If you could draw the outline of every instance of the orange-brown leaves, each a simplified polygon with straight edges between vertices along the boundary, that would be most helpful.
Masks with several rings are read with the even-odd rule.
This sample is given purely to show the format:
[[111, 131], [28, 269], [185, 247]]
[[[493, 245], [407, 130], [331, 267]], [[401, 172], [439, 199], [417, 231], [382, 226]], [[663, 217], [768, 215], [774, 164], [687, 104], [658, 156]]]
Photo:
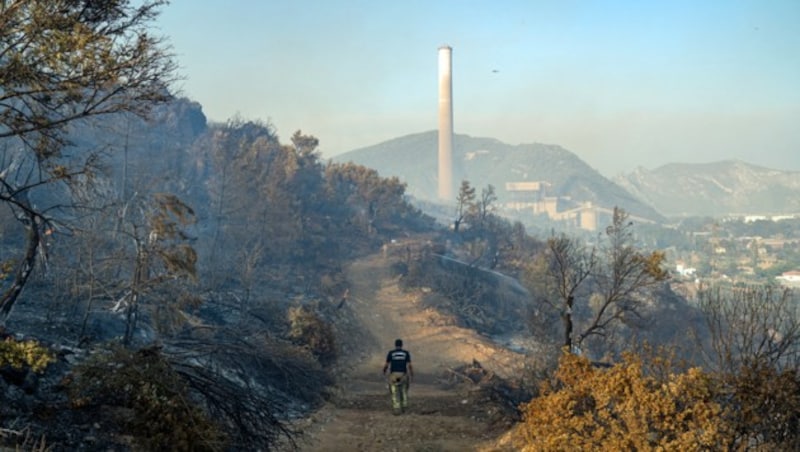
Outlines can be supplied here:
[[596, 368], [585, 358], [569, 354], [563, 354], [553, 384], [543, 384], [541, 395], [523, 407], [525, 419], [523, 427], [528, 451], [549, 450], [706, 450], [724, 447], [729, 436], [721, 419], [721, 407], [713, 400], [714, 387], [709, 377], [697, 368], [681, 374], [669, 374], [664, 378], [657, 378], [646, 374], [640, 358], [630, 354], [625, 356], [624, 361], [610, 368]]

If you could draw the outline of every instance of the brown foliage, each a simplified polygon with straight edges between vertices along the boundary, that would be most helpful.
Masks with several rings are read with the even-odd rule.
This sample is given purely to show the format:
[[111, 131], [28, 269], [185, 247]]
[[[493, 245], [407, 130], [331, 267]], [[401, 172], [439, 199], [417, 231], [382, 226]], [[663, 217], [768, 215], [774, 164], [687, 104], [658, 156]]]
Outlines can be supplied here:
[[562, 357], [553, 383], [545, 383], [541, 389], [541, 395], [523, 407], [525, 420], [522, 426], [525, 437], [524, 451], [579, 450], [719, 450], [728, 447], [730, 435], [721, 417], [722, 407], [713, 399], [716, 394], [713, 380], [701, 370], [694, 368], [684, 373], [665, 373], [665, 377], [657, 377], [645, 372], [641, 359], [631, 354], [625, 356], [624, 361], [607, 369], [596, 368], [585, 358], [565, 353]]
[[102, 407], [117, 407], [112, 412], [116, 422], [120, 424], [126, 433], [132, 435], [134, 442], [146, 450], [162, 450], [167, 446], [172, 450], [213, 451], [224, 450], [225, 438], [220, 428], [211, 421], [197, 406], [190, 402], [186, 385], [157, 349], [151, 348], [132, 351], [118, 347], [108, 354], [99, 354], [77, 368], [69, 390], [71, 403], [74, 409], [98, 410]]
[[333, 329], [330, 324], [326, 323], [320, 316], [307, 308], [302, 306], [296, 306], [289, 309], [287, 315], [289, 323], [289, 337], [297, 344], [307, 347], [322, 364], [328, 364], [334, 361], [336, 357], [335, 339]]
[[736, 443], [740, 449], [749, 448], [760, 450], [800, 450], [800, 377], [796, 370], [778, 370], [763, 363], [756, 363], [742, 368], [738, 374], [728, 376], [727, 386], [731, 395], [727, 400], [729, 405], [726, 419], [733, 429]]

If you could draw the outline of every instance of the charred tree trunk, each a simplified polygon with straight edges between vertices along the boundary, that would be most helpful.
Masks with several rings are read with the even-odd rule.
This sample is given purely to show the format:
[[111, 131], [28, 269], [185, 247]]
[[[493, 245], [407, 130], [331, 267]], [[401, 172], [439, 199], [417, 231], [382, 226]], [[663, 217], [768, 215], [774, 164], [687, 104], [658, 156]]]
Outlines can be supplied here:
[[127, 347], [131, 344], [137, 324], [139, 313], [139, 300], [142, 287], [148, 276], [148, 252], [141, 240], [135, 238], [137, 252], [136, 261], [136, 265], [134, 269], [129, 300], [126, 311], [126, 328], [123, 340], [123, 345]]
[[565, 335], [564, 337], [565, 341], [564, 344], [568, 349], [571, 354], [572, 350], [572, 333], [573, 329], [572, 316], [572, 309], [574, 302], [574, 297], [569, 296], [567, 300], [567, 305], [565, 310], [562, 315], [562, 317], [564, 324]]
[[14, 305], [22, 291], [28, 279], [34, 268], [37, 254], [41, 238], [37, 223], [37, 217], [32, 213], [27, 211], [25, 221], [27, 232], [27, 247], [25, 256], [18, 266], [14, 279], [10, 287], [2, 295], [0, 299], [0, 326], [4, 325], [11, 312]]

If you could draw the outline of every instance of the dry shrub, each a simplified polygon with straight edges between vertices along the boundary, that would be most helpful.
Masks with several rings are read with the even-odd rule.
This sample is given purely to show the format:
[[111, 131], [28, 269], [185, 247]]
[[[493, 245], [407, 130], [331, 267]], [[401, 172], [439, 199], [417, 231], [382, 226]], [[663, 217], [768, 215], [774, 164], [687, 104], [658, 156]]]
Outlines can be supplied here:
[[338, 269], [336, 269], [324, 274], [320, 278], [320, 289], [322, 293], [330, 297], [337, 297], [343, 293], [347, 287], [347, 282], [344, 274]]
[[332, 326], [323, 320], [319, 315], [305, 307], [301, 306], [294, 306], [289, 309], [287, 313], [289, 325], [289, 338], [295, 343], [309, 349], [312, 353], [321, 363], [326, 365], [332, 363], [336, 358], [335, 336]]
[[316, 406], [326, 385], [330, 384], [330, 380], [317, 361], [306, 350], [262, 336], [242, 337], [241, 330], [219, 330], [214, 343], [202, 340], [186, 339], [168, 344], [168, 357], [173, 367], [189, 386], [194, 400], [214, 419], [224, 425], [231, 450], [272, 450], [278, 442], [293, 444], [296, 433], [286, 421], [309, 406]]
[[530, 400], [533, 395], [529, 387], [520, 379], [510, 379], [504, 378], [483, 367], [476, 359], [470, 364], [466, 364], [446, 371], [442, 380], [450, 385], [466, 384], [473, 398], [482, 407], [492, 406], [495, 417], [492, 421], [493, 424], [516, 422], [521, 420], [520, 404]]
[[47, 365], [54, 361], [54, 357], [47, 348], [34, 341], [17, 341], [11, 337], [7, 337], [0, 342], [0, 367], [9, 366], [14, 369], [19, 370], [29, 369], [35, 372], [39, 373], [43, 372]]
[[102, 407], [110, 408], [116, 421], [138, 446], [146, 450], [213, 451], [225, 450], [225, 437], [220, 428], [207, 418], [203, 411], [190, 402], [186, 385], [157, 348], [149, 348], [133, 351], [122, 348], [113, 348], [110, 352], [96, 354], [75, 369], [75, 377], [68, 388], [72, 408], [96, 411]]
[[541, 394], [523, 407], [524, 421], [522, 427], [526, 440], [522, 449], [526, 451], [563, 450], [727, 450], [731, 443], [730, 431], [723, 419], [723, 409], [717, 401], [718, 392], [713, 378], [695, 367], [683, 373], [665, 373], [665, 378], [658, 378], [645, 372], [641, 359], [631, 354], [626, 355], [624, 361], [609, 368], [596, 368], [585, 358], [569, 354], [563, 354], [554, 383], [545, 383], [541, 389]]
[[727, 405], [726, 418], [734, 430], [736, 444], [766, 450], [800, 450], [800, 377], [796, 369], [779, 370], [762, 362], [757, 362], [742, 367], [739, 373], [727, 376], [727, 380], [724, 384], [731, 396], [724, 399]]

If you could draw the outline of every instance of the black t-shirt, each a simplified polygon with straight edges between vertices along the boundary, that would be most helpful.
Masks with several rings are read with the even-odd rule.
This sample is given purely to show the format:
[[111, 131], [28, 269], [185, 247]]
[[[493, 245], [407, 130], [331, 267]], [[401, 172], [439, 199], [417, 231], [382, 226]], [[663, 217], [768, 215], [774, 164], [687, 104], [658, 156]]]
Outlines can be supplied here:
[[402, 349], [396, 349], [388, 352], [387, 356], [386, 361], [390, 363], [390, 372], [399, 372], [403, 373], [407, 372], [407, 364], [411, 362], [411, 357], [409, 352]]

